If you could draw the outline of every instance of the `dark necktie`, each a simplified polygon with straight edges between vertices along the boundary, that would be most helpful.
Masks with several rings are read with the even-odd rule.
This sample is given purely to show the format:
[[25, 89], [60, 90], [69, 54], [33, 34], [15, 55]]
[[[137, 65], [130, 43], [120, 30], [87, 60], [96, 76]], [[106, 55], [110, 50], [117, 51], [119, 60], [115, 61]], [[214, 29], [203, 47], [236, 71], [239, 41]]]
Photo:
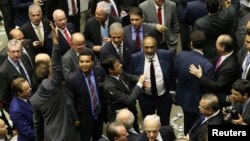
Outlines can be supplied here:
[[157, 88], [156, 84], [155, 71], [153, 60], [149, 61], [151, 62], [150, 67], [150, 74], [151, 88], [151, 92], [152, 96], [157, 96]]
[[123, 59], [122, 48], [120, 44], [118, 47], [117, 45], [118, 50], [118, 54], [122, 65], [123, 63]]
[[123, 81], [121, 77], [120, 76], [119, 80], [122, 85], [129, 91], [130, 91], [130, 90], [127, 84]]
[[73, 0], [71, 0], [72, 10], [74, 16], [76, 13], [76, 8], [75, 1]]
[[65, 29], [64, 32], [64, 34], [69, 45], [72, 46], [71, 38], [67, 31], [69, 30]]
[[216, 64], [215, 70], [216, 72], [221, 64], [222, 58], [220, 56]]
[[159, 22], [159, 24], [162, 24], [162, 18], [161, 7], [159, 7], [158, 10], [157, 14]]
[[29, 81], [22, 66], [21, 66], [19, 62], [18, 61], [17, 65], [20, 72], [20, 73], [24, 79], [26, 79], [29, 83]]
[[88, 75], [87, 77], [90, 93], [90, 94], [92, 101], [92, 105], [93, 105], [92, 109], [93, 117], [97, 118], [98, 114], [100, 111], [100, 105], [99, 103], [97, 94], [94, 86], [90, 77], [90, 75]]
[[110, 4], [111, 10], [111, 15], [115, 17], [119, 17], [115, 10], [114, 6], [112, 5], [114, 4]]
[[136, 50], [140, 51], [141, 49], [141, 45], [140, 34], [140, 30], [136, 30]]

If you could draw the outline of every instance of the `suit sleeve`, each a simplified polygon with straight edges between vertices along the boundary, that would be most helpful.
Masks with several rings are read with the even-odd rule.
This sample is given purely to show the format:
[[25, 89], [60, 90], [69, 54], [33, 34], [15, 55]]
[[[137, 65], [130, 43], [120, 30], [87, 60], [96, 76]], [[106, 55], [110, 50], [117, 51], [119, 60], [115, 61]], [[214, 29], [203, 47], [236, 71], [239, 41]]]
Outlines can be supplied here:
[[35, 128], [36, 141], [43, 141], [44, 137], [44, 129], [43, 122], [44, 124], [43, 118], [41, 114], [38, 110], [34, 110], [33, 116], [34, 130]]

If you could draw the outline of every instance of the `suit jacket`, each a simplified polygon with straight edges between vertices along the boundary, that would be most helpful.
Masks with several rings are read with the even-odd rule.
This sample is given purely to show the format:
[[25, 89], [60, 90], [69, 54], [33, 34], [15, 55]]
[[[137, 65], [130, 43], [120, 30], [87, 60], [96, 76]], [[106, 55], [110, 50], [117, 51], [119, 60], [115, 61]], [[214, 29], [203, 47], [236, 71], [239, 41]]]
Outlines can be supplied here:
[[[126, 40], [123, 40], [123, 62], [121, 62], [123, 66], [124, 67], [122, 67], [124, 71], [128, 72], [129, 70], [129, 66], [131, 58], [132, 53], [134, 53], [135, 47], [134, 49], [135, 44], [134, 41], [130, 42]], [[112, 43], [113, 42], [108, 42], [110, 43], [105, 44], [103, 48], [100, 50], [99, 55], [99, 59], [102, 60], [105, 56], [110, 55], [116, 56], [116, 57], [120, 59], [119, 55], [116, 50], [116, 49]]]
[[215, 116], [208, 119], [208, 120], [201, 124], [201, 122], [200, 118], [198, 119], [197, 120], [191, 128], [188, 133], [190, 138], [190, 141], [198, 141], [198, 138], [201, 132], [202, 134], [203, 130], [207, 130], [204, 128], [208, 128], [208, 125], [221, 125], [225, 124], [224, 120], [224, 116], [223, 116], [222, 112], [220, 112]]
[[208, 15], [199, 19], [195, 21], [194, 26], [194, 30], [201, 30], [205, 32], [206, 36], [206, 41], [205, 46], [203, 51], [205, 57], [212, 60], [216, 58], [217, 54], [217, 52], [215, 46], [216, 41], [218, 36], [222, 34], [230, 34], [233, 36], [234, 36], [234, 32], [232, 31], [235, 19], [235, 17], [237, 17], [238, 10], [240, 6], [239, 1], [237, 0], [233, 0], [231, 1], [231, 5], [229, 8], [225, 8], [220, 12], [218, 14]]
[[13, 8], [15, 12], [15, 25], [20, 26], [21, 26], [27, 22], [29, 21], [28, 13], [28, 9], [31, 4], [33, 4], [33, 0], [12, 0]]
[[219, 98], [223, 105], [224, 101], [225, 103], [226, 97], [227, 95], [231, 93], [231, 89], [233, 82], [235, 82], [239, 76], [239, 66], [237, 60], [237, 59], [234, 54], [231, 54], [230, 56], [223, 61], [215, 72], [215, 75], [214, 80], [212, 80], [203, 75], [202, 76], [200, 79], [201, 84], [207, 89], [213, 91]]
[[[160, 130], [159, 131], [159, 132], [161, 136], [163, 141], [174, 141], [176, 138], [173, 128], [169, 126], [161, 126]], [[143, 132], [143, 133], [139, 135], [136, 141], [149, 141], [145, 132]]]
[[[179, 30], [179, 26], [177, 14], [176, 9], [176, 5], [174, 2], [167, 0], [165, 0], [164, 5], [164, 21], [162, 21], [162, 24], [168, 28], [168, 30], [166, 30], [164, 34], [167, 45], [171, 50], [176, 49], [177, 41], [177, 37], [178, 37], [177, 33]], [[154, 2], [153, 0], [149, 0], [142, 2], [139, 6], [142, 10], [144, 15], [145, 21], [145, 22], [150, 23], [159, 23], [158, 19], [156, 15], [157, 15], [156, 11], [157, 11], [155, 7]], [[166, 47], [165, 48], [166, 50]]]
[[128, 135], [128, 141], [136, 141], [139, 136], [140, 135], [129, 131], [127, 131]]
[[[166, 92], [168, 93], [170, 89], [174, 89], [175, 85], [174, 74], [173, 69], [174, 71], [174, 64], [173, 57], [170, 51], [162, 50], [163, 49], [158, 49], [156, 52], [156, 54], [158, 57], [161, 68], [163, 74], [163, 78], [165, 86]], [[144, 68], [145, 56], [143, 52], [137, 52], [139, 53], [132, 54], [130, 64], [130, 73], [133, 74], [138, 75], [138, 76], [144, 73]]]
[[[0, 89], [0, 101], [4, 102], [3, 103], [3, 106], [6, 111], [9, 111], [9, 107], [11, 100], [13, 96], [13, 93], [11, 89], [11, 84], [14, 79], [18, 77], [21, 77], [21, 75], [17, 69], [12, 65], [8, 59], [7, 57], [1, 65], [0, 72], [0, 84], [1, 82]], [[21, 59], [28, 74], [31, 81], [31, 87], [34, 86], [35, 83], [32, 78], [33, 74], [33, 71], [29, 61], [24, 57], [26, 56], [22, 55]]]
[[71, 71], [72, 72], [78, 69], [76, 68], [79, 68], [78, 57], [76, 53], [73, 48], [70, 48], [62, 57], [62, 59], [63, 73], [65, 79]]
[[106, 75], [104, 82], [103, 87], [107, 101], [108, 105], [108, 118], [110, 121], [114, 121], [115, 119], [116, 114], [116, 110], [119, 110], [123, 108], [128, 108], [135, 116], [137, 115], [137, 111], [135, 106], [137, 97], [145, 91], [140, 87], [136, 85], [133, 89], [130, 89], [130, 84], [132, 83], [136, 83], [138, 79], [138, 76], [128, 74], [124, 72], [120, 75], [120, 79], [122, 79], [126, 85], [122, 84], [124, 83], [120, 81], [113, 77], [109, 75]]
[[[64, 33], [61, 33], [58, 29], [58, 40], [61, 53], [62, 57], [71, 47], [68, 43], [66, 39], [63, 34]], [[52, 34], [51, 33], [48, 35], [47, 44], [46, 42], [47, 46], [46, 46], [48, 53], [49, 51], [49, 55], [51, 55], [51, 53], [53, 46]], [[73, 35], [71, 34], [75, 33], [75, 29], [73, 24], [72, 23], [68, 23], [67, 26], [67, 28], [70, 34]]]
[[32, 105], [34, 118], [33, 119], [37, 141], [76, 141], [80, 141], [80, 138], [77, 126], [75, 123], [80, 121], [79, 120], [75, 110], [71, 94], [64, 84], [63, 81], [62, 66], [61, 61], [60, 48], [54, 45], [52, 53], [52, 72], [50, 77], [43, 80], [35, 94], [29, 99]]
[[[93, 17], [89, 19], [87, 20], [89, 21], [87, 21], [85, 29], [83, 34], [84, 34], [85, 37], [87, 42], [87, 46], [91, 48], [96, 45], [102, 45], [102, 39], [101, 35], [100, 22], [95, 19], [97, 18]], [[110, 25], [115, 22], [120, 22], [120, 19], [119, 19], [115, 17], [110, 16], [109, 18], [108, 27], [109, 30]]]
[[[238, 52], [237, 56], [240, 69], [240, 74], [241, 76], [243, 72], [243, 68], [242, 68], [244, 60], [245, 60], [245, 58], [247, 55], [248, 50], [244, 47], [245, 48], [243, 48]], [[246, 77], [247, 80], [250, 80], [250, 71], [248, 71]]]
[[[68, 75], [66, 82], [70, 90], [73, 94], [75, 105], [76, 110], [80, 120], [80, 130], [81, 136], [87, 136], [85, 135], [92, 136], [93, 134], [93, 129], [102, 131], [102, 129], [98, 129], [93, 127], [95, 121], [92, 115], [91, 106], [91, 100], [90, 93], [88, 89], [88, 85], [86, 81], [85, 82], [85, 77], [81, 69], [79, 67], [78, 69]], [[105, 71], [99, 66], [93, 66], [93, 71], [95, 79], [95, 83], [99, 100], [101, 107], [101, 112], [98, 116], [97, 120], [102, 124], [103, 124], [103, 119], [107, 118], [106, 117], [106, 102], [103, 95], [102, 90], [102, 83], [104, 80], [105, 75]]]
[[33, 123], [33, 112], [31, 104], [20, 99], [19, 97], [15, 96], [14, 96], [11, 102], [9, 112], [10, 110], [10, 117], [13, 122], [13, 125], [17, 128], [18, 132], [18, 141], [35, 141], [35, 135]]
[[203, 88], [200, 84], [198, 79], [192, 75], [189, 71], [189, 67], [192, 63], [196, 66], [200, 65], [202, 69], [204, 75], [211, 79], [213, 79], [214, 72], [214, 68], [212, 63], [208, 60], [200, 53], [194, 50], [190, 51], [183, 51], [177, 54], [175, 61], [175, 70], [177, 77], [177, 83], [175, 99], [177, 104], [181, 106], [184, 111], [192, 112], [198, 114], [199, 112], [198, 105], [199, 107], [199, 102], [201, 98], [201, 96], [205, 93], [206, 89]]
[[[51, 32], [51, 28], [49, 24], [50, 21], [46, 20], [48, 19], [44, 19], [41, 21], [43, 25], [43, 30], [44, 34], [43, 39], [44, 39], [43, 46], [39, 48], [35, 48], [35, 54], [42, 53], [48, 53], [46, 49], [47, 37], [50, 33]], [[33, 42], [35, 41], [39, 41], [39, 39], [36, 33], [36, 32], [32, 26], [31, 22], [30, 21], [26, 23], [20, 27], [20, 29], [23, 33], [25, 38], [29, 39]]]
[[[158, 42], [158, 46], [161, 45], [160, 41], [160, 37], [159, 32], [156, 31], [155, 27], [150, 24], [146, 23], [142, 23], [143, 33], [143, 38], [145, 38], [147, 36], [152, 36], [156, 38]], [[134, 42], [136, 41], [132, 39], [132, 26], [131, 24], [124, 27], [124, 38], [128, 40], [130, 42]], [[142, 50], [136, 50], [136, 52], [140, 51]], [[132, 47], [136, 47], [135, 45]], [[142, 44], [142, 42], [140, 43]], [[144, 46], [140, 46], [142, 47]]]

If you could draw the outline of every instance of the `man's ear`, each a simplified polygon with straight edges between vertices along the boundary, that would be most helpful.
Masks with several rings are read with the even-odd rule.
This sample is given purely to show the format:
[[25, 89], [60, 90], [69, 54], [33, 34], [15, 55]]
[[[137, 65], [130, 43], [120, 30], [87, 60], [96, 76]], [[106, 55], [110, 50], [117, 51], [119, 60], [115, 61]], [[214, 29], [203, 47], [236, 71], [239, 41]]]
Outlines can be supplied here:
[[110, 68], [108, 69], [109, 73], [112, 73], [113, 71], [114, 70]]

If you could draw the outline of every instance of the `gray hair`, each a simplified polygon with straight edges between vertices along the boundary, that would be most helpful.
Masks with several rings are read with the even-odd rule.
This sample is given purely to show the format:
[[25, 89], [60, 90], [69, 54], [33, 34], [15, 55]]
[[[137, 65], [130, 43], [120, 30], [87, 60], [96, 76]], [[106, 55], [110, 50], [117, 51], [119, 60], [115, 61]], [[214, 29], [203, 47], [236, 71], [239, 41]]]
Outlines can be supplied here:
[[121, 23], [117, 22], [115, 22], [111, 24], [109, 28], [109, 33], [118, 32], [124, 33], [123, 27]]
[[147, 115], [144, 119], [143, 123], [144, 127], [145, 127], [147, 123], [154, 122], [155, 122], [159, 125], [157, 126], [161, 126], [160, 117], [158, 115], [154, 114], [152, 115]]
[[11, 47], [13, 47], [19, 45], [21, 49], [22, 45], [22, 42], [16, 39], [13, 39], [9, 40], [9, 41], [7, 45], [7, 50], [9, 51]]
[[109, 4], [110, 3], [108, 3], [105, 1], [101, 1], [97, 3], [96, 9], [102, 9], [107, 16], [109, 16], [111, 13], [111, 8]]
[[130, 110], [126, 109], [121, 109], [123, 110], [120, 110], [116, 117], [116, 121], [120, 122], [125, 126], [126, 130], [128, 130], [132, 128], [134, 123], [134, 116], [132, 112]]
[[29, 6], [29, 14], [30, 14], [35, 11], [40, 11], [38, 12], [42, 13], [42, 11], [41, 7], [37, 4], [33, 4]]

